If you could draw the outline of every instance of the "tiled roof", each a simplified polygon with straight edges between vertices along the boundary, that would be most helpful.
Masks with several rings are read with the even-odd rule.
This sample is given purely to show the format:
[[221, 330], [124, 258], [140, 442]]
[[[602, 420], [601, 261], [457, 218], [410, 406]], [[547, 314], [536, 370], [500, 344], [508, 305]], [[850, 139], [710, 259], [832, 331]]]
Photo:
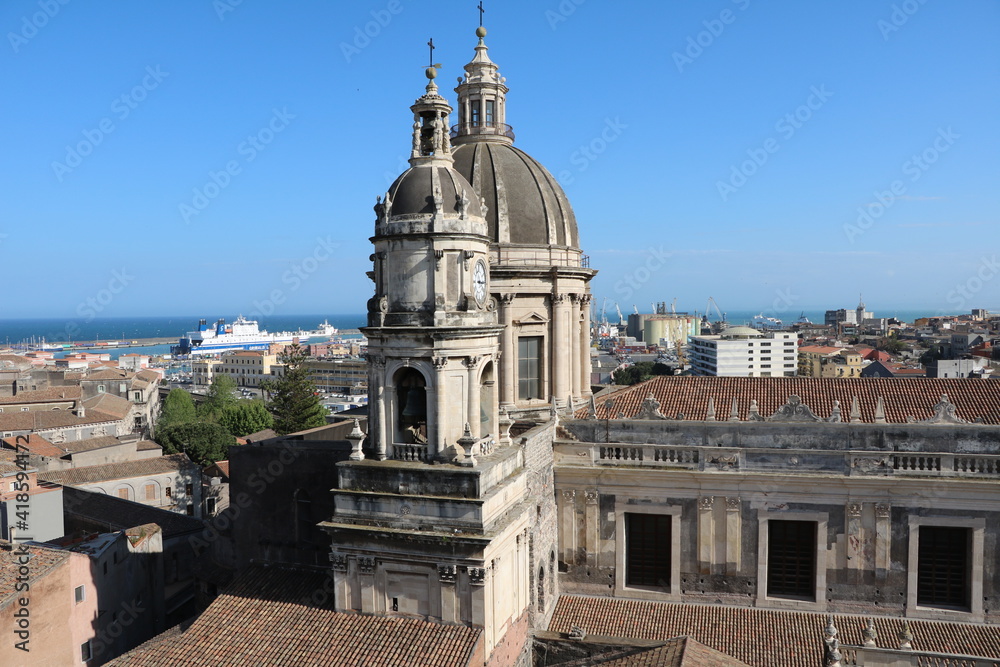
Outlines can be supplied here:
[[[705, 420], [709, 398], [714, 398], [717, 420], [728, 420], [733, 401], [737, 400], [741, 419], [746, 420], [750, 401], [756, 399], [761, 416], [770, 416], [794, 394], [818, 416], [825, 419], [829, 417], [834, 400], [839, 400], [843, 421], [848, 421], [853, 398], [857, 396], [863, 422], [873, 423], [878, 397], [883, 398], [887, 423], [906, 423], [909, 415], [920, 421], [934, 416], [934, 407], [945, 393], [956, 408], [957, 416], [971, 422], [981, 417], [985, 424], [1000, 424], [1000, 385], [976, 379], [898, 378], [813, 378], [803, 377], [781, 378], [660, 376], [594, 401], [598, 419], [613, 418], [622, 410], [626, 418], [633, 418], [646, 398], [652, 394], [660, 404], [660, 411], [670, 418], [682, 412], [687, 420]], [[576, 411], [577, 418], [586, 418], [589, 407]], [[605, 404], [607, 400], [615, 401], [610, 413]]]
[[821, 346], [817, 345], [815, 346], [801, 346], [797, 349], [800, 353], [804, 353], [833, 354], [841, 351], [842, 348], [840, 348], [829, 346]]
[[324, 572], [305, 572], [275, 567], [252, 566], [226, 593], [220, 595], [183, 633], [174, 633], [165, 639], [157, 638], [106, 664], [121, 667], [252, 665], [266, 665], [275, 667], [309, 665], [384, 667], [466, 667], [476, 653], [482, 632], [480, 628], [441, 624], [410, 618], [373, 616], [333, 611], [333, 600], [328, 574]]
[[[589, 634], [654, 640], [686, 635], [716, 650], [739, 659], [754, 667], [815, 667], [820, 661], [826, 618], [825, 614], [709, 605], [682, 604], [563, 595], [559, 600], [548, 629], [553, 632], [569, 632], [572, 626], [579, 626]], [[1000, 626], [932, 621], [908, 620], [915, 650], [988, 657], [1000, 655]], [[833, 614], [842, 645], [859, 645], [863, 643], [862, 631], [868, 617]], [[903, 623], [899, 618], [875, 617], [875, 624], [881, 647], [895, 647], [895, 638]]]
[[89, 466], [39, 473], [39, 478], [47, 481], [64, 485], [77, 485], [98, 483], [113, 480], [126, 479], [174, 472], [193, 465], [185, 454], [175, 454], [165, 456], [138, 460]]
[[224, 478], [228, 479], [230, 476], [230, 463], [227, 459], [226, 460], [218, 461], [204, 469], [205, 474], [211, 476], [217, 476], [212, 474], [216, 470], [221, 473]]
[[132, 378], [134, 373], [122, 369], [114, 368], [102, 368], [92, 371], [86, 374], [83, 379], [86, 381], [99, 380], [115, 380], [124, 381]]
[[131, 411], [132, 403], [127, 399], [112, 394], [105, 393], [83, 400], [84, 411], [95, 411], [109, 416], [114, 420], [118, 420], [124, 418]]
[[50, 429], [69, 428], [109, 422], [120, 421], [120, 417], [115, 417], [100, 410], [86, 413], [84, 418], [79, 417], [70, 410], [42, 410], [38, 411], [7, 413], [0, 414], [0, 431], [38, 431]]
[[79, 386], [60, 386], [58, 387], [50, 387], [45, 389], [30, 391], [22, 391], [13, 396], [5, 397], [0, 397], [0, 405], [11, 404], [44, 403], [79, 399], [81, 396], [81, 390]]
[[159, 525], [163, 532], [164, 539], [197, 531], [203, 530], [204, 526], [200, 520], [186, 515], [99, 493], [71, 487], [63, 487], [63, 505], [65, 514], [82, 518], [109, 531], [125, 530], [139, 525], [153, 523]]
[[31, 454], [48, 457], [58, 458], [65, 454], [64, 450], [37, 434], [28, 434], [26, 443], [22, 440], [18, 441], [17, 437], [9, 437], [3, 439], [3, 443], [11, 449], [15, 449], [19, 446], [25, 447]]
[[[6, 607], [17, 595], [15, 588], [19, 567], [19, 546], [8, 541], [0, 540], [0, 609]], [[31, 555], [28, 562], [29, 573], [28, 577], [33, 584], [60, 565], [71, 556], [65, 551], [32, 545], [27, 548]]]
[[99, 437], [88, 438], [76, 441], [64, 442], [60, 446], [65, 449], [67, 453], [78, 453], [106, 447], [121, 445], [123, 443], [115, 436], [97, 436]]
[[154, 441], [148, 440], [141, 440], [137, 442], [136, 447], [137, 451], [146, 451], [158, 449], [162, 449], [160, 445]]

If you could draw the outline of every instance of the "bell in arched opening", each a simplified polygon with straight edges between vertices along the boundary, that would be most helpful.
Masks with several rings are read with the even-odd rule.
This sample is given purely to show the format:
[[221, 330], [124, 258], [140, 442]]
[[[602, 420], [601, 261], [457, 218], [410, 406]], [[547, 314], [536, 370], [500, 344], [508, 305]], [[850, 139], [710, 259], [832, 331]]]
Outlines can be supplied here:
[[404, 419], [415, 421], [423, 421], [426, 417], [426, 390], [422, 387], [410, 387], [405, 394], [403, 410], [401, 414]]

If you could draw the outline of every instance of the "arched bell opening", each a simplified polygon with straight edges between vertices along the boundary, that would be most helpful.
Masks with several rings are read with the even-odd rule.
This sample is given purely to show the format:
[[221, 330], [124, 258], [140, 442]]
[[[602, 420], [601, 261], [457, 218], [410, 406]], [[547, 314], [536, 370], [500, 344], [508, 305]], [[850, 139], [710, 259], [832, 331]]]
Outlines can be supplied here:
[[394, 380], [394, 384], [396, 392], [395, 401], [396, 412], [394, 422], [394, 442], [406, 444], [428, 444], [427, 421], [428, 417], [427, 404], [426, 378], [415, 368], [403, 368], [397, 373]]

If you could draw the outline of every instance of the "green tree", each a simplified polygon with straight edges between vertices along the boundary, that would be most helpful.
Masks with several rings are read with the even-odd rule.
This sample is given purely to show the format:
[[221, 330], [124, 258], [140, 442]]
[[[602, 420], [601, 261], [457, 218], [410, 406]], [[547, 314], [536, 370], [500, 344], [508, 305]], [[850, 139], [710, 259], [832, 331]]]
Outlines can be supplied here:
[[325, 425], [327, 411], [320, 403], [315, 391], [315, 387], [309, 376], [307, 368], [303, 366], [306, 356], [298, 344], [294, 344], [279, 356], [279, 362], [285, 366], [285, 373], [277, 380], [262, 382], [261, 388], [269, 398], [268, 408], [274, 418], [274, 428], [277, 433], [282, 435]]
[[218, 421], [226, 410], [237, 405], [239, 401], [234, 394], [237, 388], [236, 382], [228, 375], [219, 374], [214, 376], [203, 403], [198, 406], [198, 414], [201, 419], [208, 421]]
[[241, 437], [267, 429], [272, 428], [274, 422], [273, 417], [262, 401], [256, 400], [240, 401], [226, 408], [220, 416], [218, 422], [231, 434], [237, 437]]
[[670, 366], [661, 362], [657, 362], [653, 364], [651, 370], [651, 374], [655, 376], [658, 375], [673, 375], [673, 368]]
[[654, 362], [640, 362], [628, 367], [621, 369], [615, 371], [612, 376], [613, 383], [621, 385], [633, 385], [642, 382], [651, 378], [653, 374]]
[[169, 392], [161, 407], [160, 415], [155, 424], [157, 431], [168, 426], [193, 422], [196, 420], [196, 409], [190, 393], [180, 388], [175, 388]]
[[906, 349], [906, 344], [893, 336], [883, 337], [878, 340], [875, 347], [879, 350], [884, 351], [890, 354], [898, 354]]
[[157, 442], [169, 453], [186, 453], [191, 460], [201, 466], [206, 466], [217, 461], [228, 459], [229, 448], [236, 444], [235, 438], [220, 424], [208, 422], [194, 422], [170, 425], [157, 431]]

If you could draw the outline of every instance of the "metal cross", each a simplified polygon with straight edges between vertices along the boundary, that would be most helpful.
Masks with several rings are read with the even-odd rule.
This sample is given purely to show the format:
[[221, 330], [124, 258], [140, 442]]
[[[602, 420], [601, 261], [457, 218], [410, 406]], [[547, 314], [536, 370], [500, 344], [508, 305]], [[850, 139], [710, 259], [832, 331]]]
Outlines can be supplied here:
[[429, 47], [430, 51], [429, 66], [432, 67], [434, 66], [433, 62], [434, 60], [433, 55], [433, 51], [435, 47], [433, 43], [433, 38], [431, 38], [427, 44]]
[[483, 7], [482, 0], [480, 0], [479, 5], [478, 3], [478, 8], [480, 15], [480, 26], [484, 25], [483, 24], [483, 15], [484, 11], [485, 11]]

